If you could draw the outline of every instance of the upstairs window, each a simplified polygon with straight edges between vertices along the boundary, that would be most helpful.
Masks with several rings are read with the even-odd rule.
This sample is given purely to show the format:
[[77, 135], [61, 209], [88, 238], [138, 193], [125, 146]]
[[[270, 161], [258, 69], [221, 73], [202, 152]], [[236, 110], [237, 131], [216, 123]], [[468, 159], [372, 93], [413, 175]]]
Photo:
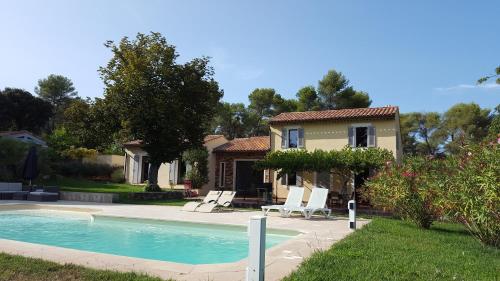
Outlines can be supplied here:
[[356, 127], [355, 130], [355, 147], [367, 147], [368, 145], [368, 127]]
[[298, 129], [291, 129], [289, 130], [288, 131], [288, 140], [289, 140], [288, 144], [288, 148], [297, 148], [298, 146]]
[[304, 129], [302, 128], [282, 128], [281, 143], [281, 148], [285, 149], [290, 148], [304, 148]]
[[352, 148], [359, 147], [376, 147], [376, 132], [375, 127], [370, 125], [362, 126], [352, 126], [348, 128], [348, 140], [349, 146], [354, 147]]

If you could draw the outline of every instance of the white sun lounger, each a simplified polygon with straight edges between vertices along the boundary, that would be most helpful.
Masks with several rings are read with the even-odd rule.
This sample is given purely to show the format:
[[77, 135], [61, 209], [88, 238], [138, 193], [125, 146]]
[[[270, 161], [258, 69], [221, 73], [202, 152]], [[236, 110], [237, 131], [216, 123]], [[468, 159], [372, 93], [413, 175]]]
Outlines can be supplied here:
[[289, 207], [283, 208], [282, 216], [289, 217], [292, 212], [301, 212], [306, 219], [310, 219], [315, 212], [322, 212], [326, 218], [330, 217], [331, 213], [331, 209], [326, 208], [326, 203], [329, 190], [324, 188], [313, 187], [307, 206], [303, 207]]
[[199, 207], [204, 204], [208, 204], [214, 202], [218, 200], [222, 193], [222, 191], [209, 191], [208, 193], [203, 200], [204, 201], [198, 202], [200, 201], [194, 202], [189, 202], [185, 204], [181, 210], [184, 211], [189, 211], [193, 212]]
[[290, 186], [289, 192], [286, 200], [284, 204], [282, 205], [272, 205], [262, 206], [261, 208], [265, 215], [267, 216], [268, 213], [272, 210], [278, 210], [281, 214], [282, 212], [284, 207], [290, 207], [290, 208], [303, 206], [302, 205], [302, 201], [304, 192], [304, 188], [295, 186]]
[[219, 197], [217, 201], [213, 202], [205, 203], [200, 206], [195, 210], [198, 212], [202, 212], [209, 213], [215, 210], [220, 210], [224, 207], [228, 207], [232, 205], [232, 200], [234, 199], [236, 192], [234, 191], [223, 191], [221, 196]]

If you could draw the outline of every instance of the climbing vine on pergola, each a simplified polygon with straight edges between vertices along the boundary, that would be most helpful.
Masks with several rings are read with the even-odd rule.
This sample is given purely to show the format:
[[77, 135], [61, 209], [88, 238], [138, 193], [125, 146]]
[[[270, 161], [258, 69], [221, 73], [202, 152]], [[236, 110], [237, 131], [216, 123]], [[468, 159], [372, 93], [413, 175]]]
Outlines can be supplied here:
[[321, 150], [307, 151], [303, 149], [293, 149], [282, 151], [275, 151], [267, 154], [265, 158], [256, 163], [256, 169], [270, 169], [278, 171], [278, 178], [281, 178], [284, 174], [299, 172], [328, 172], [336, 174], [344, 178], [344, 185], [354, 175], [360, 174], [368, 169], [378, 169], [390, 162], [394, 161], [392, 153], [386, 149], [376, 148], [356, 148], [346, 147], [341, 150], [335, 150], [327, 151]]

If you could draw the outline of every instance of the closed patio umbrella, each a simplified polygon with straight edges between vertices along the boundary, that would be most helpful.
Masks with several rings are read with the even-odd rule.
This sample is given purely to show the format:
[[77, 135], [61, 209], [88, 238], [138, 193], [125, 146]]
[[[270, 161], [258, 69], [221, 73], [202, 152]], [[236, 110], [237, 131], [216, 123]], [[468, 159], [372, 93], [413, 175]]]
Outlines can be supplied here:
[[38, 158], [37, 155], [37, 151], [35, 146], [34, 146], [32, 147], [31, 147], [26, 158], [23, 169], [23, 177], [25, 180], [29, 180], [30, 185], [31, 187], [31, 181], [35, 179], [38, 175], [39, 171], [38, 172], [37, 162]]

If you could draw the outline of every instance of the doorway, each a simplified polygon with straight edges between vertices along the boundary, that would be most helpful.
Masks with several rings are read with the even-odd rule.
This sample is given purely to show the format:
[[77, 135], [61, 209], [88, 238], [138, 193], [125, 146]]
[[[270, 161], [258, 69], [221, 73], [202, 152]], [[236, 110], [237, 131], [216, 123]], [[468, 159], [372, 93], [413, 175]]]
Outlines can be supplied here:
[[239, 161], [235, 161], [235, 190], [239, 196], [258, 196], [257, 188], [262, 188], [263, 184], [263, 171], [258, 171], [252, 168], [256, 161], [249, 161], [241, 160]]
[[141, 179], [141, 183], [143, 183], [148, 179], [149, 167], [149, 157], [147, 156], [142, 156], [142, 161], [141, 172], [142, 170]]

